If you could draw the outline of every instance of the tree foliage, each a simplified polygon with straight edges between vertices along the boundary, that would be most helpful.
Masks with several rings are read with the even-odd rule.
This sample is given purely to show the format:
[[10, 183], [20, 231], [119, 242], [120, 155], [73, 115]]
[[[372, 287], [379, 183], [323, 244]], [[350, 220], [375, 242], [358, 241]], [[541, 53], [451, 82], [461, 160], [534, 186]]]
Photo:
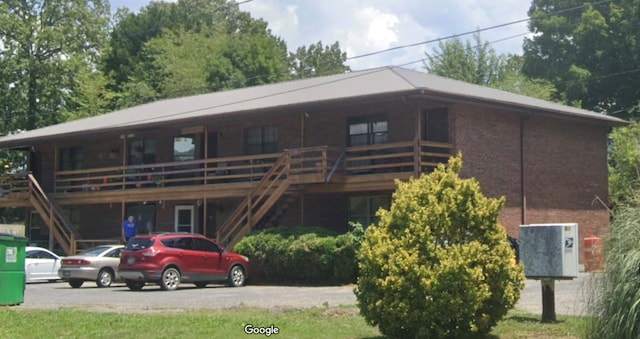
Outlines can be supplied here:
[[[270, 83], [285, 80], [288, 76], [286, 44], [267, 29], [267, 23], [260, 19], [253, 19], [248, 13], [240, 11], [237, 5], [221, 0], [181, 0], [175, 3], [151, 3], [137, 14], [122, 11], [118, 14], [119, 20], [112, 33], [111, 48], [105, 59], [105, 71], [111, 74], [117, 87], [125, 99], [120, 103], [127, 106], [153, 100]], [[143, 88], [143, 94], [129, 90]]]
[[3, 68], [0, 86], [4, 107], [0, 107], [5, 122], [4, 133], [21, 129], [32, 129], [52, 124], [61, 120], [60, 114], [66, 106], [75, 86], [77, 71], [82, 68], [89, 69], [95, 66], [106, 38], [109, 18], [109, 6], [107, 0], [5, 0], [0, 3], [0, 64]]
[[481, 38], [479, 34], [474, 34], [473, 39], [473, 45], [471, 41], [464, 42], [458, 37], [439, 43], [439, 51], [435, 49], [431, 54], [426, 53], [427, 58], [424, 67], [429, 73], [451, 78], [475, 84], [487, 86], [495, 82], [499, 74], [501, 66], [504, 62], [504, 56], [497, 55], [495, 51], [488, 42], [482, 42]]
[[368, 227], [359, 254], [359, 274], [356, 294], [361, 313], [370, 324], [377, 326], [385, 336], [407, 338], [446, 337], [461, 338], [486, 333], [514, 306], [519, 298], [524, 279], [522, 266], [517, 263], [507, 240], [506, 230], [496, 221], [505, 200], [484, 197], [476, 180], [459, 178], [463, 159], [459, 156], [450, 160], [447, 166], [441, 165], [432, 173], [406, 182], [398, 182], [390, 210], [379, 209], [380, 223]]
[[529, 29], [534, 35], [524, 43], [524, 72], [531, 77], [547, 79], [553, 83], [558, 90], [555, 97], [581, 106], [586, 109], [605, 112], [625, 118], [630, 116], [630, 109], [636, 106], [640, 97], [640, 78], [638, 74], [640, 67], [640, 31], [637, 24], [640, 20], [640, 0], [601, 1], [592, 3], [576, 0], [533, 0], [529, 11], [530, 21]]
[[289, 61], [293, 78], [305, 78], [344, 73], [350, 71], [349, 67], [345, 65], [347, 54], [341, 50], [338, 41], [330, 46], [324, 46], [320, 40], [318, 43], [307, 46], [302, 46], [297, 49], [295, 53], [289, 53]]
[[614, 130], [610, 135], [611, 144], [608, 156], [609, 158], [609, 184], [610, 200], [614, 207], [637, 202], [639, 197], [637, 193], [640, 189], [640, 125], [636, 122], [628, 126], [619, 127]]
[[484, 86], [547, 100], [552, 99], [556, 89], [548, 81], [530, 78], [522, 73], [523, 61], [522, 57], [515, 55], [498, 55], [488, 42], [483, 42], [479, 34], [474, 34], [472, 41], [463, 42], [459, 37], [439, 43], [438, 49], [434, 49], [431, 53], [426, 53], [427, 58], [424, 67], [429, 73]]

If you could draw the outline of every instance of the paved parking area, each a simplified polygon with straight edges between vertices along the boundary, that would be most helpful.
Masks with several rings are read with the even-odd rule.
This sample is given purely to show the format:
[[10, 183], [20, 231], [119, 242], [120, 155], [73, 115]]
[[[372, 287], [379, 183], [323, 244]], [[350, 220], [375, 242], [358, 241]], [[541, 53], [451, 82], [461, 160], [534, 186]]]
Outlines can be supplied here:
[[[154, 312], [165, 312], [169, 310], [180, 311], [192, 309], [214, 309], [244, 306], [275, 309], [301, 308], [323, 306], [356, 305], [356, 299], [353, 293], [354, 286], [320, 287], [276, 286], [267, 286], [251, 285], [239, 288], [232, 288], [219, 285], [211, 285], [204, 289], [199, 289], [190, 284], [184, 284], [178, 291], [161, 291], [157, 285], [146, 286], [142, 291], [131, 291], [122, 284], [117, 284], [109, 288], [96, 288], [95, 283], [87, 282], [80, 289], [74, 289], [64, 282], [27, 284], [24, 303], [16, 307], [53, 309], [62, 308], [74, 308], [101, 311]], [[557, 314], [575, 315], [584, 314], [590, 274], [581, 274], [576, 280], [555, 281], [555, 301]], [[527, 280], [517, 308], [536, 314], [542, 312], [541, 282], [536, 280]]]

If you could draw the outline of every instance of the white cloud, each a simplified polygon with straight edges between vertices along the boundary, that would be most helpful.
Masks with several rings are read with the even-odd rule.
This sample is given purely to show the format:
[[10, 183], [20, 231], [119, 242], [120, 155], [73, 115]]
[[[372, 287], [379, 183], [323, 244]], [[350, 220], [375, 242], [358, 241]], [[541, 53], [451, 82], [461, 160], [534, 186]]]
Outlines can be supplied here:
[[[240, 10], [249, 11], [254, 18], [262, 18], [269, 23], [269, 27], [274, 35], [280, 36], [287, 44], [289, 50], [294, 51], [299, 47], [322, 41], [327, 46], [337, 41], [350, 58], [391, 48], [399, 47], [498, 25], [526, 18], [530, 4], [529, 0], [448, 0], [444, 2], [440, 0], [407, 0], [399, 1], [377, 0], [334, 0], [312, 1], [280, 0], [255, 0], [240, 5]], [[413, 47], [401, 48], [391, 51], [349, 60], [348, 64], [355, 70], [390, 65], [407, 65], [406, 67], [417, 69], [421, 67], [420, 59], [424, 58], [424, 52], [437, 47], [437, 42]], [[523, 36], [513, 37], [528, 32], [526, 22], [481, 32], [482, 41], [494, 41], [506, 39], [493, 45], [497, 52], [521, 54]], [[149, 1], [146, 0], [112, 0], [112, 4], [126, 5], [133, 10], [137, 10]], [[472, 36], [462, 36], [463, 41]]]
[[367, 45], [375, 49], [384, 49], [389, 47], [393, 43], [398, 42], [398, 36], [396, 28], [399, 20], [396, 15], [381, 12], [381, 11], [371, 7], [367, 7], [362, 10], [360, 14], [367, 24], [368, 23], [366, 39]]

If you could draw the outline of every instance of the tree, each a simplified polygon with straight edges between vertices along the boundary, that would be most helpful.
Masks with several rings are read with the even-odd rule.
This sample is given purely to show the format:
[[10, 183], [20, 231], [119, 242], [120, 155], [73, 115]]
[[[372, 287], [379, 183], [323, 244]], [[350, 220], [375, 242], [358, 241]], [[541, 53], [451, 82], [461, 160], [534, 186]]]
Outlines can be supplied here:
[[295, 53], [289, 53], [289, 61], [293, 78], [297, 79], [344, 73], [350, 71], [350, 67], [345, 65], [347, 54], [341, 50], [338, 41], [330, 46], [324, 46], [320, 40], [318, 43], [309, 45], [308, 47], [304, 46], [298, 48]]
[[616, 128], [610, 135], [611, 144], [608, 156], [609, 160], [609, 190], [611, 203], [615, 206], [625, 205], [631, 203], [637, 203], [640, 196], [637, 192], [640, 190], [640, 125], [636, 122], [630, 125]]
[[475, 84], [487, 86], [495, 82], [501, 67], [504, 62], [504, 57], [497, 55], [495, 51], [488, 42], [482, 42], [479, 34], [474, 34], [474, 45], [469, 40], [464, 44], [460, 38], [456, 38], [439, 43], [439, 51], [435, 49], [432, 54], [426, 53], [427, 60], [424, 66], [428, 73], [439, 75]]
[[65, 106], [61, 108], [61, 115], [60, 120], [67, 121], [104, 114], [110, 111], [114, 101], [118, 99], [119, 95], [109, 89], [113, 82], [100, 71], [85, 67], [84, 63], [80, 61], [75, 69], [76, 74]]
[[433, 173], [405, 182], [397, 181], [397, 189], [394, 193], [390, 210], [379, 209], [380, 223], [368, 227], [358, 256], [360, 272], [356, 292], [360, 312], [369, 323], [378, 327], [383, 334], [390, 337], [414, 338], [441, 337], [464, 338], [488, 333], [518, 300], [524, 279], [522, 266], [516, 263], [515, 256], [507, 241], [506, 230], [497, 222], [499, 213], [505, 202], [504, 198], [494, 199], [484, 197], [476, 180], [459, 178], [462, 165], [462, 156], [450, 159], [446, 167], [441, 164]]
[[514, 55], [508, 55], [501, 67], [494, 82], [489, 85], [490, 87], [510, 92], [524, 95], [544, 100], [551, 101], [559, 100], [560, 102], [564, 102], [564, 98], [558, 99], [555, 98], [556, 91], [555, 87], [547, 80], [531, 78], [525, 75], [522, 71], [524, 60], [522, 56]]
[[[267, 28], [267, 23], [260, 19], [253, 19], [248, 13], [240, 11], [237, 4], [232, 4], [222, 0], [180, 0], [176, 3], [151, 3], [137, 14], [122, 11], [118, 14], [119, 20], [112, 33], [111, 48], [105, 59], [105, 71], [112, 75], [116, 86], [123, 95], [123, 103], [128, 101], [128, 106], [142, 102], [132, 102], [131, 98], [138, 98], [144, 101], [257, 85], [280, 81], [288, 78], [288, 70], [286, 46], [282, 40], [272, 35]], [[140, 93], [126, 91], [132, 88], [143, 88], [147, 94], [140, 98]]]
[[488, 42], [483, 42], [478, 34], [474, 34], [473, 41], [462, 42], [461, 38], [456, 38], [439, 43], [438, 49], [434, 49], [431, 54], [426, 53], [427, 59], [423, 67], [430, 73], [479, 85], [486, 86], [546, 100], [552, 99], [556, 89], [548, 81], [537, 79], [532, 79], [522, 73], [523, 59], [516, 55], [498, 55]]
[[5, 67], [1, 81], [3, 99], [9, 98], [3, 108], [6, 122], [10, 123], [5, 129], [4, 133], [21, 129], [32, 129], [52, 124], [60, 121], [60, 113], [67, 104], [67, 100], [74, 85], [78, 63], [72, 63], [71, 59], [82, 62], [86, 68], [94, 67], [107, 35], [108, 21], [110, 16], [108, 2], [104, 0], [29, 0], [25, 1], [13, 0], [0, 1], [0, 63]]
[[576, 0], [533, 0], [529, 12], [530, 20], [529, 29], [534, 35], [525, 41], [523, 48], [525, 57], [524, 72], [531, 77], [546, 79], [552, 82], [559, 92], [554, 96], [559, 99], [564, 97], [569, 102], [579, 104], [586, 109], [612, 114], [623, 118], [632, 117], [630, 110], [637, 105], [640, 97], [640, 31], [636, 25], [640, 20], [640, 0], [602, 1], [592, 3]]

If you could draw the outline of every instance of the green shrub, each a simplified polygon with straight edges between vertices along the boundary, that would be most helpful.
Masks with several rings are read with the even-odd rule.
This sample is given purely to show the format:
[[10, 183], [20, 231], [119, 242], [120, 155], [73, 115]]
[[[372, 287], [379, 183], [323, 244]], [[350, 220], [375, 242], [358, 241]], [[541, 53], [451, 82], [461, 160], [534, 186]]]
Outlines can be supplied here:
[[506, 230], [497, 222], [504, 200], [483, 197], [476, 179], [459, 179], [462, 160], [460, 155], [450, 160], [448, 166], [440, 165], [433, 173], [405, 182], [397, 182], [397, 189], [393, 196], [390, 211], [382, 209], [377, 212], [381, 222], [368, 228], [359, 253], [359, 274], [356, 292], [359, 308], [366, 320], [388, 337], [413, 338], [470, 337], [488, 333], [518, 300], [524, 279], [522, 266], [516, 263], [514, 254], [507, 241]]
[[346, 284], [355, 282], [357, 273], [357, 252], [363, 232], [361, 226], [355, 224], [352, 231], [345, 234], [337, 234], [326, 229], [317, 227], [273, 228], [262, 230], [248, 235], [235, 246], [234, 251], [249, 256], [252, 268], [252, 280], [260, 282], [269, 282], [307, 284]]
[[589, 292], [588, 309], [594, 320], [590, 322], [587, 338], [609, 339], [624, 338], [640, 338], [640, 228], [637, 223], [640, 218], [640, 197], [637, 192], [626, 198], [628, 204], [619, 205], [615, 211], [610, 232], [604, 238], [605, 270], [603, 274], [593, 274], [589, 282]]

